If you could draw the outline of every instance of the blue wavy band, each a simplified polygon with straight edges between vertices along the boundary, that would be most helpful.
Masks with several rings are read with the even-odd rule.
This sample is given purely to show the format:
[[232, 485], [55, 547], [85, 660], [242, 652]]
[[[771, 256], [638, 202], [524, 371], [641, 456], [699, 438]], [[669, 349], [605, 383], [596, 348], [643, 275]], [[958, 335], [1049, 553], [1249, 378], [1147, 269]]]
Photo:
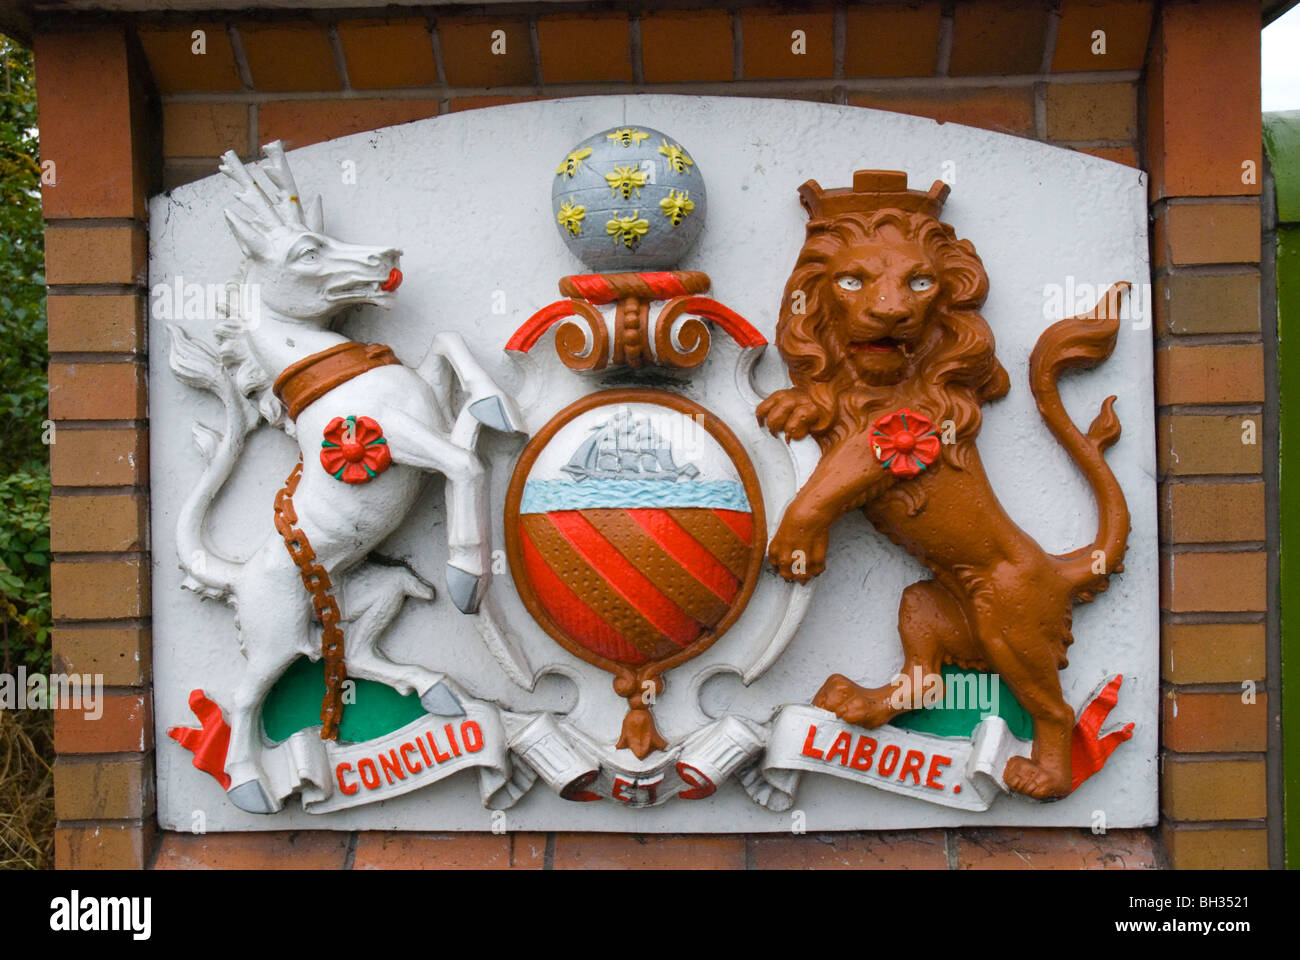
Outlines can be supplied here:
[[590, 478], [580, 481], [529, 481], [525, 486], [520, 505], [520, 513], [525, 514], [569, 510], [612, 508], [660, 508], [695, 507], [750, 512], [751, 508], [742, 483], [727, 481], [692, 481], [606, 480]]

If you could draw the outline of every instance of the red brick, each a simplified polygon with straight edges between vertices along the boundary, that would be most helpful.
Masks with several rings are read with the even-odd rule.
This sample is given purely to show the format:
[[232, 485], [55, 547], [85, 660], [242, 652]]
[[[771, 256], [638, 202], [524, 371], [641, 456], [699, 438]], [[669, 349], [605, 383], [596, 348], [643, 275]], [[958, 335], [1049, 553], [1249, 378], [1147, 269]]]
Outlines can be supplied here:
[[649, 836], [618, 834], [560, 833], [555, 837], [554, 869], [745, 869], [745, 841], [743, 836]]
[[362, 832], [358, 838], [353, 869], [401, 869], [424, 870], [473, 869], [542, 869], [546, 843], [546, 834], [516, 833], [496, 835], [489, 833], [433, 834], [374, 832]]
[[428, 24], [421, 17], [391, 20], [360, 20], [339, 22], [337, 29], [345, 56], [349, 82], [353, 90], [433, 85], [437, 83], [437, 72]]
[[240, 157], [249, 154], [249, 107], [242, 104], [210, 104], [172, 103], [163, 106], [163, 150], [165, 158], [217, 158], [227, 150], [234, 150]]
[[1268, 865], [1268, 838], [1266, 829], [1198, 829], [1177, 824], [1166, 823], [1162, 831], [1171, 866], [1175, 869], [1188, 870], [1219, 870], [1267, 869]]
[[888, 3], [848, 8], [845, 12], [846, 35], [844, 72], [846, 77], [916, 77], [933, 75], [936, 63], [941, 11], [939, 3], [928, 2], [919, 4]]
[[647, 83], [672, 82], [719, 82], [732, 80], [734, 76], [734, 47], [732, 33], [732, 15], [726, 10], [684, 11], [675, 10], [644, 14], [640, 21], [643, 77]]
[[1266, 590], [1266, 553], [1256, 552], [1213, 553], [1191, 552], [1173, 554], [1162, 557], [1161, 595], [1162, 607], [1173, 612], [1231, 612], [1262, 611], [1267, 609]]
[[56, 495], [50, 499], [52, 549], [56, 552], [117, 552], [146, 549], [147, 504], [141, 494], [116, 494], [112, 495], [78, 496]]
[[544, 83], [611, 82], [631, 82], [633, 78], [627, 15], [623, 13], [614, 14], [545, 16], [538, 19], [542, 79]]
[[1094, 834], [1089, 830], [1067, 829], [983, 828], [951, 831], [960, 869], [1015, 869], [1082, 870], [1105, 869], [1154, 869], [1158, 867], [1157, 850], [1147, 831], [1128, 829], [1111, 830], [1104, 834]]
[[1258, 263], [1261, 255], [1261, 224], [1259, 204], [1220, 203], [1206, 204], [1180, 204], [1169, 205], [1155, 220], [1153, 251], [1156, 267], [1227, 263]]
[[[132, 147], [133, 114], [126, 36], [121, 28], [106, 27], [90, 31], [61, 33], [38, 33], [34, 41], [42, 163], [53, 163], [54, 184], [42, 184], [43, 215], [47, 218], [127, 218], [143, 216], [146, 185], [143, 160]], [[65, 282], [50, 276], [49, 282]]]
[[1160, 485], [1160, 534], [1163, 541], [1177, 543], [1196, 543], [1262, 541], [1266, 535], [1266, 519], [1264, 483], [1177, 483]]
[[51, 363], [49, 370], [49, 414], [53, 420], [112, 420], [139, 419], [147, 416], [146, 374], [143, 365], [129, 362], [115, 363]]
[[56, 223], [48, 225], [45, 232], [46, 250], [46, 281], [51, 284], [144, 284], [147, 268], [146, 238], [143, 231], [129, 226], [63, 226]]
[[55, 868], [59, 870], [137, 870], [146, 868], [155, 843], [156, 829], [152, 823], [139, 824], [106, 822], [90, 825], [57, 827], [54, 832]]
[[[744, 8], [741, 13], [743, 74], [750, 79], [830, 78], [833, 73], [833, 18], [831, 12], [814, 9], [804, 12], [785, 12], [777, 8]], [[803, 30], [804, 53], [794, 53], [795, 30]]]
[[1260, 277], [1257, 271], [1239, 274], [1202, 276], [1183, 273], [1164, 274], [1157, 279], [1154, 300], [1156, 318], [1161, 330], [1175, 334], [1227, 333], [1256, 333], [1260, 331], [1259, 310]]
[[1137, 124], [1136, 87], [1131, 83], [1092, 83], [1070, 84], [1052, 83], [1047, 86], [1047, 134], [1049, 139], [1068, 141], [1103, 140], [1127, 140], [1135, 136]]
[[52, 482], [56, 486], [121, 486], [142, 483], [148, 479], [148, 452], [147, 435], [144, 430], [127, 428], [83, 430], [63, 427], [57, 429], [50, 450]]
[[1227, 474], [1256, 474], [1262, 470], [1263, 414], [1247, 413], [1231, 415], [1183, 415], [1163, 416], [1158, 419], [1157, 459], [1160, 473], [1172, 475]]
[[51, 352], [119, 352], [139, 353], [144, 351], [144, 299], [136, 295], [74, 295], [61, 294], [47, 296], [48, 341]]
[[[1051, 68], [1055, 72], [1110, 70], [1140, 70], [1144, 64], [1152, 20], [1153, 4], [1147, 0], [1062, 0], [1055, 47]], [[1104, 31], [1105, 53], [1094, 53], [1095, 41], [1093, 32], [1098, 30]]]
[[261, 23], [241, 23], [238, 30], [255, 89], [262, 91], [326, 91], [342, 89], [343, 85], [337, 71], [327, 29], [324, 25], [309, 21], [276, 21]]
[[165, 163], [163, 170], [163, 189], [168, 190], [203, 179], [219, 172], [220, 161], [216, 158], [208, 160], [171, 160]]
[[1139, 167], [1136, 152], [1132, 147], [1075, 147], [1079, 151], [1106, 160], [1132, 167]]
[[251, 833], [200, 834], [164, 832], [153, 869], [313, 870], [318, 871], [343, 869], [350, 839], [347, 832], [315, 831], [282, 831]]
[[[1260, 6], [1248, 0], [1207, 0], [1197, 4], [1163, 4], [1147, 75], [1147, 118], [1152, 197], [1258, 195], [1261, 181]], [[1242, 183], [1244, 162], [1253, 164], [1255, 183]]]
[[928, 830], [909, 832], [851, 833], [757, 836], [750, 839], [754, 869], [847, 869], [851, 870], [868, 869], [895, 870], [900, 869], [948, 869], [944, 830]]
[[[535, 81], [529, 28], [527, 20], [495, 17], [483, 18], [446, 17], [438, 19], [437, 26], [445, 76], [448, 84], [454, 87], [531, 86]], [[497, 30], [504, 34], [504, 53], [493, 53], [494, 35]]]
[[1179, 345], [1163, 347], [1156, 351], [1156, 392], [1158, 404], [1234, 403], [1264, 401], [1266, 392], [1264, 382], [1263, 349], [1260, 345], [1236, 344], [1199, 346]]
[[[225, 24], [218, 23], [199, 23], [176, 27], [138, 25], [137, 32], [149, 64], [153, 80], [163, 94], [193, 91], [237, 91], [242, 85]], [[197, 39], [193, 35], [196, 30], [203, 30], [204, 54], [194, 52]]]
[[129, 753], [149, 750], [153, 743], [151, 700], [147, 694], [104, 691], [96, 706], [97, 710], [102, 702], [102, 715], [96, 718], [87, 718], [85, 710], [59, 709], [54, 712], [54, 743], [57, 754]]
[[1262, 681], [1266, 674], [1265, 629], [1263, 623], [1230, 623], [1182, 624], [1166, 623], [1161, 627], [1162, 679], [1179, 684], [1218, 683], [1239, 683], [1243, 680]]
[[532, 97], [480, 96], [482, 97], [468, 97], [451, 99], [448, 103], [448, 112], [451, 113], [474, 109], [480, 109], [539, 100], [544, 98]]
[[1167, 754], [1161, 760], [1161, 806], [1164, 813], [1173, 819], [1188, 821], [1263, 819], [1267, 814], [1267, 796], [1265, 762], [1263, 758], [1248, 760], [1198, 760]]
[[1034, 126], [1032, 91], [1027, 87], [1019, 88], [992, 88], [878, 92], [851, 94], [847, 101], [852, 105], [928, 117], [941, 122], [951, 122], [1025, 136], [1033, 136]]
[[1254, 704], [1243, 702], [1244, 693], [1196, 693], [1169, 691], [1163, 699], [1163, 744], [1170, 749], [1182, 753], [1261, 752], [1267, 748], [1267, 693], [1256, 691]]
[[142, 626], [96, 627], [65, 626], [53, 629], [52, 648], [54, 669], [59, 672], [101, 674], [105, 686], [140, 686], [150, 681], [151, 641], [149, 628]]
[[127, 556], [120, 559], [84, 561], [56, 561], [51, 565], [52, 587], [52, 609], [54, 618], [89, 620], [133, 618], [149, 615], [149, 576], [147, 568], [139, 557]]
[[259, 132], [263, 141], [279, 139], [298, 147], [347, 135], [436, 116], [440, 107], [437, 100], [379, 99], [359, 100], [329, 100], [273, 101], [263, 104], [259, 111]]
[[1032, 74], [1040, 73], [1042, 65], [1048, 18], [1046, 6], [1033, 0], [985, 0], [979, 3], [957, 4], [954, 11], [953, 43], [949, 68], [950, 76]]
[[59, 820], [138, 819], [153, 814], [154, 806], [152, 757], [137, 754], [131, 757], [106, 759], [82, 757], [58, 757], [54, 766], [54, 795], [56, 815]]

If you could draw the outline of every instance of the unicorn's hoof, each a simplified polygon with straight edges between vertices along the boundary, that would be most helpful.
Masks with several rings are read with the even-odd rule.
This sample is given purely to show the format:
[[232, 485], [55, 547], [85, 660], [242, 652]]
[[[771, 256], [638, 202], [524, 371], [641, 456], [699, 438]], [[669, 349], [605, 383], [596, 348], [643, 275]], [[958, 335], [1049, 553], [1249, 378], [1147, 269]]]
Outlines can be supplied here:
[[449, 563], [445, 569], [448, 595], [454, 604], [462, 613], [472, 614], [477, 612], [481, 598], [481, 592], [486, 580], [486, 576], [473, 574]]
[[421, 695], [420, 700], [422, 706], [428, 713], [440, 716], [463, 716], [465, 712], [459, 700], [444, 683], [438, 682]]
[[227, 791], [227, 795], [231, 802], [240, 809], [246, 812], [258, 814], [271, 814], [277, 812], [278, 807], [258, 780], [250, 780], [232, 787]]
[[521, 432], [517, 416], [512, 416], [505, 403], [501, 397], [492, 395], [470, 403], [469, 410], [472, 416], [485, 426], [504, 433]]

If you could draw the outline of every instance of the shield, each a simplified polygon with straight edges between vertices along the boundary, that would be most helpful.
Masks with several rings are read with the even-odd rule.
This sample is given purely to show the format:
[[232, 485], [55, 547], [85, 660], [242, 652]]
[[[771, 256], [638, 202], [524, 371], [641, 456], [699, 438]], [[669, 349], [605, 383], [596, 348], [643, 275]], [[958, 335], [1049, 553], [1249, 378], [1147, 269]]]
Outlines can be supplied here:
[[763, 562], [766, 524], [758, 477], [741, 443], [723, 422], [690, 399], [658, 389], [622, 389], [593, 393], [562, 410], [534, 436], [520, 457], [507, 492], [505, 530], [512, 573], [524, 605], [546, 632], [573, 654], [615, 675], [615, 691], [629, 702], [619, 743], [641, 758], [667, 745], [656, 729], [649, 709], [663, 685], [663, 672], [700, 654], [722, 636], [741, 614], [754, 589]]

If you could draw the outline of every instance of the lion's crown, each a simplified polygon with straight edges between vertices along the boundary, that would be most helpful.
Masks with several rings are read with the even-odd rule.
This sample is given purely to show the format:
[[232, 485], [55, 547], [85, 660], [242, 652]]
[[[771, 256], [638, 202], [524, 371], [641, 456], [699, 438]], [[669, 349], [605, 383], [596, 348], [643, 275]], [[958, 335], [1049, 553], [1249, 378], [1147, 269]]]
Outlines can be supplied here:
[[801, 203], [812, 219], [827, 218], [849, 213], [868, 213], [883, 209], [899, 209], [910, 212], [920, 212], [938, 219], [950, 187], [940, 180], [935, 180], [928, 192], [907, 189], [907, 173], [899, 171], [859, 170], [854, 173], [852, 188], [837, 188], [825, 190], [814, 180], [809, 180], [798, 188]]

